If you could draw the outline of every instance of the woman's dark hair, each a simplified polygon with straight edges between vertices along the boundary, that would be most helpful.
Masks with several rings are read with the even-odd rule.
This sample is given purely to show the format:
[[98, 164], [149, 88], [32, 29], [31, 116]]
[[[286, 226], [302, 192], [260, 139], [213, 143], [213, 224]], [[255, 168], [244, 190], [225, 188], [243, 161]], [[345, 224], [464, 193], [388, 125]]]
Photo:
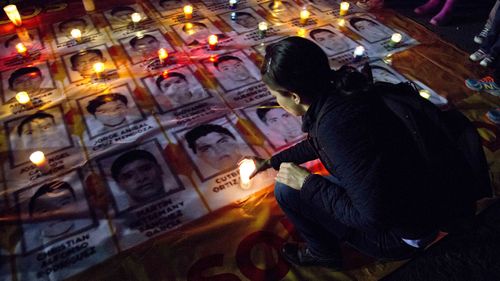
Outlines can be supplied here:
[[293, 92], [297, 94], [302, 98], [312, 101], [321, 93], [330, 88], [331, 72], [327, 56], [321, 48], [310, 40], [295, 36], [284, 39], [267, 47], [264, 61], [261, 68], [262, 78], [265, 83], [273, 89], [282, 92]]
[[264, 61], [261, 68], [262, 80], [271, 88], [282, 93], [291, 92], [295, 93], [306, 101], [311, 102], [315, 100], [320, 96], [324, 94], [332, 94], [336, 92], [347, 94], [363, 89], [368, 85], [368, 78], [351, 66], [344, 66], [337, 71], [330, 69], [328, 57], [320, 47], [310, 40], [295, 36], [286, 38], [267, 47]]

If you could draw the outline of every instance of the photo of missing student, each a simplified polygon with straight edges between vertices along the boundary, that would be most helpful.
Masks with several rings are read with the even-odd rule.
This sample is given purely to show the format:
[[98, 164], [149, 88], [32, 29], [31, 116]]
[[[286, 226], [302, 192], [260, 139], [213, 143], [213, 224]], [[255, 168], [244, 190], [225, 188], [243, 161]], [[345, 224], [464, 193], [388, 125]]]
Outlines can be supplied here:
[[59, 105], [33, 114], [24, 116], [5, 122], [5, 127], [9, 137], [9, 153], [11, 166], [17, 166], [21, 164], [29, 162], [29, 157], [32, 152], [42, 149], [46, 156], [68, 148], [73, 147], [73, 142], [68, 129], [64, 120], [63, 110]]
[[172, 27], [176, 33], [180, 36], [184, 43], [188, 46], [198, 46], [206, 44], [208, 36], [213, 34], [217, 35], [219, 40], [227, 38], [228, 37], [224, 34], [207, 19], [201, 19], [203, 20], [191, 21], [186, 23], [174, 25]]
[[263, 22], [266, 21], [251, 8], [246, 8], [239, 10], [226, 13], [219, 15], [229, 26], [238, 33], [243, 33], [245, 32], [257, 30], [259, 22]]
[[180, 131], [175, 133], [175, 138], [183, 145], [194, 165], [194, 169], [200, 178], [204, 181], [221, 173], [236, 169], [238, 161], [244, 156], [253, 155], [257, 155], [242, 138], [233, 126], [227, 117], [224, 117], [213, 121], [195, 126], [186, 130]]
[[274, 149], [279, 149], [296, 143], [303, 139], [306, 135], [301, 129], [301, 118], [294, 116], [287, 112], [274, 101], [270, 101], [262, 104], [256, 107], [251, 107], [244, 109], [244, 114], [253, 122], [266, 138]]
[[55, 89], [55, 85], [50, 70], [48, 62], [41, 62], [43, 63], [18, 68], [6, 71], [0, 72], [1, 94], [1, 99], [4, 104], [14, 100], [17, 93], [23, 91], [27, 92], [32, 99], [38, 97], [44, 93]]
[[21, 221], [23, 230], [22, 245], [22, 249], [23, 253], [27, 253], [45, 248], [57, 242], [90, 229], [97, 226], [94, 216], [89, 206], [84, 190], [82, 178], [78, 171], [72, 171], [58, 178], [39, 185], [32, 186], [15, 192], [15, 201], [19, 211], [19, 217]]
[[383, 82], [387, 82], [395, 84], [402, 82], [408, 81], [405, 77], [398, 73], [394, 70], [384, 65], [374, 64], [370, 64], [374, 81]]
[[309, 37], [321, 47], [329, 57], [334, 56], [355, 49], [358, 44], [349, 38], [338, 31], [333, 27], [329, 25], [316, 28], [309, 31]]
[[146, 15], [140, 6], [141, 5], [134, 4], [132, 5], [117, 6], [112, 9], [105, 11], [104, 15], [106, 19], [110, 25], [112, 29], [116, 29], [126, 27], [132, 26], [133, 24], [131, 17], [132, 13], [137, 13], [141, 14], [142, 20], [146, 19]]
[[80, 111], [84, 117], [84, 121], [91, 139], [104, 134], [121, 129], [129, 125], [145, 119], [145, 118], [134, 100], [132, 92], [129, 86], [127, 84], [112, 88], [104, 92], [83, 97], [78, 99], [77, 102]]
[[71, 34], [72, 29], [79, 29], [81, 33], [82, 38], [98, 33], [98, 31], [91, 19], [88, 15], [81, 17], [76, 17], [72, 18], [53, 24], [52, 26], [55, 36], [56, 42], [59, 44], [74, 40]]
[[119, 39], [120, 42], [128, 56], [132, 64], [136, 64], [149, 59], [153, 59], [158, 57], [158, 50], [161, 48], [165, 48], [169, 54], [175, 51], [173, 47], [169, 44], [165, 38], [159, 30], [158, 30], [145, 33], [141, 33], [130, 37]]
[[113, 205], [117, 213], [131, 210], [140, 207], [178, 192], [185, 189], [178, 177], [172, 171], [171, 166], [175, 163], [167, 163], [164, 158], [160, 144], [156, 139], [152, 139], [137, 146], [127, 148], [119, 152], [114, 152], [97, 159], [97, 162], [102, 175], [106, 179], [109, 190], [113, 198]]
[[116, 72], [116, 67], [105, 45], [100, 45], [98, 46], [92, 47], [62, 56], [63, 61], [65, 68], [67, 72], [70, 83], [73, 83], [88, 79], [96, 78], [96, 75], [92, 66], [96, 63], [104, 63], [104, 71], [103, 76], [109, 75], [114, 72]]
[[203, 87], [190, 70], [186, 67], [180, 67], [158, 75], [142, 78], [142, 80], [149, 92], [152, 96], [156, 104], [162, 113], [199, 101], [211, 96]]
[[44, 45], [43, 46], [43, 41], [40, 41], [39, 33], [37, 29], [24, 30], [20, 29], [18, 33], [10, 34], [0, 37], [0, 58], [10, 57], [18, 54], [16, 47], [17, 44], [22, 43], [27, 49], [31, 50], [42, 49]]
[[353, 16], [346, 20], [350, 29], [358, 34], [369, 42], [372, 43], [380, 41], [385, 40], [391, 37], [394, 31], [389, 28], [381, 23], [369, 17], [363, 16]]
[[300, 9], [293, 1], [289, 0], [285, 1], [277, 1], [272, 1], [260, 4], [271, 16], [274, 22], [287, 22], [299, 17]]
[[258, 82], [261, 78], [259, 69], [241, 52], [235, 52], [218, 56], [217, 60], [213, 61], [209, 59], [203, 61], [204, 65], [210, 73], [211, 72], [226, 92], [236, 89]]
[[395, 84], [409, 81], [413, 82], [418, 90], [423, 90], [423, 93], [421, 93], [421, 96], [427, 99], [434, 104], [439, 107], [445, 106], [448, 104], [448, 100], [444, 97], [441, 96], [433, 90], [423, 83], [419, 81], [412, 81], [408, 79], [402, 75], [394, 69], [388, 66], [384, 63], [379, 60], [371, 63], [370, 64], [374, 81], [387, 82]]
[[163, 16], [171, 15], [184, 12], [183, 11], [183, 6], [189, 3], [187, 3], [187, 2], [175, 0], [150, 0], [150, 2], [159, 13]]

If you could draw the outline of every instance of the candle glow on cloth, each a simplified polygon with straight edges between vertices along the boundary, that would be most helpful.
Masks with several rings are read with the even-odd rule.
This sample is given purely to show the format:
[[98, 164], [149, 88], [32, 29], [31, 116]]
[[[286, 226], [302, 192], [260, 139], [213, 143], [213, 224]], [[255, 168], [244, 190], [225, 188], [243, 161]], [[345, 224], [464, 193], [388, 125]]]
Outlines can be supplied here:
[[193, 10], [193, 6], [189, 5], [187, 5], [183, 7], [184, 14], [186, 19], [190, 19], [192, 18]]
[[338, 21], [338, 25], [342, 27], [346, 26], [345, 25], [345, 19], [339, 19]]
[[340, 13], [339, 11], [340, 16], [343, 16], [347, 14], [348, 12], [349, 6], [350, 6], [349, 2], [341, 2], [340, 5]]
[[142, 18], [140, 13], [134, 12], [136, 13], [132, 13], [131, 15], [131, 19], [134, 24], [135, 24], [141, 21]]
[[104, 63], [100, 62], [98, 62], [93, 65], [93, 69], [96, 74], [99, 79], [101, 78], [103, 71], [104, 73], [104, 67], [105, 69]]
[[390, 42], [389, 42], [391, 47], [394, 47], [400, 43], [402, 39], [402, 35], [398, 33], [393, 33], [395, 34], [392, 34]]
[[19, 43], [15, 45], [15, 47], [18, 53], [23, 56], [26, 56], [27, 52], [27, 49], [23, 43]]
[[160, 48], [158, 51], [158, 56], [161, 64], [164, 64], [166, 59], [168, 58], [168, 53], [166, 49], [164, 48]]
[[218, 38], [217, 35], [210, 35], [208, 38], [208, 42], [210, 49], [211, 50], [215, 50], [217, 46], [218, 42]]
[[7, 16], [12, 23], [16, 26], [21, 26], [22, 24], [22, 22], [21, 17], [17, 8], [15, 5], [11, 4], [12, 5], [8, 5], [3, 8]]
[[248, 186], [250, 182], [250, 175], [256, 170], [256, 166], [254, 160], [250, 159], [244, 159], [240, 162], [239, 166], [240, 180], [240, 185], [243, 189], [248, 188]]
[[80, 42], [81, 40], [82, 34], [80, 30], [78, 29], [72, 29], [70, 33], [73, 39], [75, 39], [76, 42]]
[[307, 9], [303, 9], [300, 13], [300, 23], [301, 25], [305, 25], [307, 22], [310, 15], [310, 13]]
[[30, 161], [37, 166], [38, 169], [43, 173], [47, 173], [50, 169], [49, 163], [43, 152], [39, 151], [34, 151], [29, 157]]
[[27, 105], [30, 101], [30, 98], [27, 92], [23, 91], [22, 92], [18, 92], [15, 97], [18, 102], [23, 105]]

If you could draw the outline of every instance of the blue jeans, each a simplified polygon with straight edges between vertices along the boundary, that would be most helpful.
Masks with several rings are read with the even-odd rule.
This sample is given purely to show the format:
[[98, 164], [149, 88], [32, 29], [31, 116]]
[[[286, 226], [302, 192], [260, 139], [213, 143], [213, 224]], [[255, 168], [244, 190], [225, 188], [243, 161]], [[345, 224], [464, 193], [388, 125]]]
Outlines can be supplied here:
[[[307, 246], [313, 254], [325, 257], [332, 257], [340, 255], [339, 244], [344, 241], [365, 254], [376, 258], [399, 259], [408, 258], [415, 254], [417, 249], [410, 246], [403, 242], [401, 238], [391, 232], [372, 231], [368, 233], [350, 227], [338, 221], [335, 217], [314, 205], [309, 202], [304, 202], [300, 197], [300, 191], [294, 189], [280, 182], [276, 182], [274, 192], [276, 200], [281, 208], [307, 243]], [[335, 183], [339, 182], [333, 175], [326, 178]]]

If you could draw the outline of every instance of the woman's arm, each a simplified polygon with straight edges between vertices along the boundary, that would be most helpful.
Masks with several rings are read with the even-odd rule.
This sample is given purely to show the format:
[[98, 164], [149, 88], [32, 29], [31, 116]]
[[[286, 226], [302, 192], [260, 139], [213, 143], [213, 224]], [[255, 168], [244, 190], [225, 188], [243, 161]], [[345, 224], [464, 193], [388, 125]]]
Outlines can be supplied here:
[[308, 138], [299, 143], [287, 149], [276, 154], [271, 157], [270, 162], [271, 166], [277, 171], [282, 163], [289, 162], [294, 163], [298, 165], [318, 158], [310, 139]]

